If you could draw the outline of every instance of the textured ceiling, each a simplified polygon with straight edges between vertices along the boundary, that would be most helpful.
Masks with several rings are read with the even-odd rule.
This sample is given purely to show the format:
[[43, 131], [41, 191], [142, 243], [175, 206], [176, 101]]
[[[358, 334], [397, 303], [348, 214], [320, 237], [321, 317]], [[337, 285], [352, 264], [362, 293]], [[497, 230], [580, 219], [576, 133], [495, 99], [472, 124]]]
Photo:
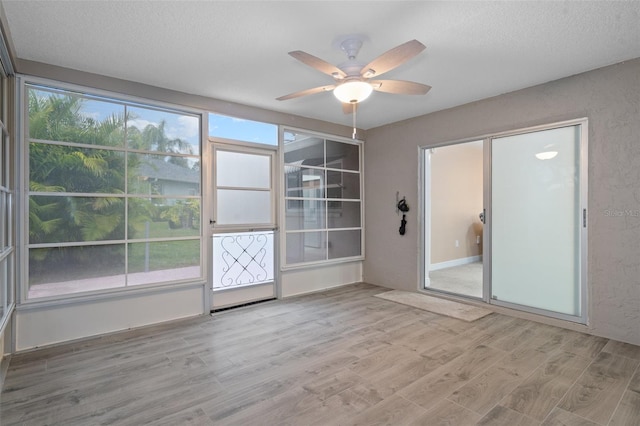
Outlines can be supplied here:
[[281, 102], [274, 98], [291, 92], [332, 83], [332, 79], [294, 60], [286, 52], [300, 49], [337, 65], [347, 59], [335, 41], [348, 34], [359, 34], [366, 40], [357, 59], [365, 63], [387, 50], [411, 39], [417, 39], [428, 47], [425, 51], [402, 66], [384, 75], [388, 79], [414, 80], [434, 87], [427, 95], [418, 97], [375, 93], [360, 106], [357, 126], [366, 129], [527, 87], [640, 56], [640, 1], [471, 2], [261, 1], [28, 1], [2, 1], [17, 57], [273, 110], [349, 125], [352, 118], [343, 114], [339, 103], [329, 92]]

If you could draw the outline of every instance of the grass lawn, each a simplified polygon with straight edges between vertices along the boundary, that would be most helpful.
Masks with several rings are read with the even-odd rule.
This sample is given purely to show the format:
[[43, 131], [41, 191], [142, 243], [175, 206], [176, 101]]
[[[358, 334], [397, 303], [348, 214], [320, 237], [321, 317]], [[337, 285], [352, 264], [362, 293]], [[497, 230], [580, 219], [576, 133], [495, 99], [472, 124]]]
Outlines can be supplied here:
[[[124, 272], [124, 244], [113, 246], [70, 247], [64, 250], [75, 255], [58, 257], [55, 261], [48, 261], [45, 267], [37, 268], [32, 263], [29, 280], [30, 285], [52, 282], [61, 282], [71, 280], [116, 275]], [[168, 269], [200, 265], [200, 239], [181, 241], [167, 241], [143, 243], [130, 243], [128, 251], [128, 269], [130, 273]], [[166, 222], [149, 222], [149, 238], [194, 237], [199, 237], [199, 230], [193, 229], [171, 229]], [[133, 238], [144, 238], [144, 230]], [[77, 256], [79, 251], [86, 252], [84, 256]], [[148, 264], [145, 258], [148, 244]], [[35, 249], [38, 250], [60, 250], [56, 249]]]
[[[175, 241], [140, 243], [134, 243], [129, 245], [129, 272], [137, 272], [175, 268], [199, 265], [200, 261], [200, 240], [187, 240], [185, 241]], [[145, 268], [145, 263], [147, 244], [148, 246], [148, 268]]]

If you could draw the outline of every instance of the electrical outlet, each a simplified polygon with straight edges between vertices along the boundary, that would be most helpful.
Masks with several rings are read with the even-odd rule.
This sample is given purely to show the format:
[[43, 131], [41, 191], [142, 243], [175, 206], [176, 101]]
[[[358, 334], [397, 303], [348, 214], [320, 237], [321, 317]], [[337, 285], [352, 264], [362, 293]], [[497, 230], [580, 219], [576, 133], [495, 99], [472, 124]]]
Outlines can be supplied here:
[[456, 248], [459, 247], [459, 240], [455, 240], [455, 246]]
[[480, 244], [480, 236], [478, 235], [476, 239], [476, 243], [479, 244]]

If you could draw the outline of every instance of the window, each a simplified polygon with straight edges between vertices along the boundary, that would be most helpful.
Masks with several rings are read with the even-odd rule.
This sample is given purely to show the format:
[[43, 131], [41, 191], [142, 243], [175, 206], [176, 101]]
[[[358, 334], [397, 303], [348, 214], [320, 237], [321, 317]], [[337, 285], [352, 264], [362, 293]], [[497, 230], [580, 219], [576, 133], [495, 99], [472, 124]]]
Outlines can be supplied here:
[[209, 113], [208, 128], [209, 126], [209, 136], [219, 138], [276, 146], [278, 145], [278, 126], [273, 124], [266, 123]]
[[197, 279], [201, 279], [201, 233], [200, 226], [201, 196], [200, 117], [193, 114], [34, 85], [26, 85], [28, 107], [27, 146], [29, 191], [28, 204], [28, 298], [54, 297], [66, 294]]
[[[7, 126], [9, 122], [9, 80], [4, 72], [4, 67], [0, 65], [0, 332], [6, 321], [14, 301], [14, 290], [15, 276], [14, 272], [15, 258], [14, 230], [13, 225], [14, 221], [13, 212], [13, 180], [11, 175], [12, 153], [12, 148], [9, 130]], [[0, 354], [2, 354], [2, 348], [0, 348]]]
[[361, 144], [335, 138], [329, 139], [316, 135], [291, 131], [284, 131], [284, 203], [285, 243], [284, 257], [286, 265], [295, 265], [316, 262], [323, 262], [362, 257], [362, 237]]

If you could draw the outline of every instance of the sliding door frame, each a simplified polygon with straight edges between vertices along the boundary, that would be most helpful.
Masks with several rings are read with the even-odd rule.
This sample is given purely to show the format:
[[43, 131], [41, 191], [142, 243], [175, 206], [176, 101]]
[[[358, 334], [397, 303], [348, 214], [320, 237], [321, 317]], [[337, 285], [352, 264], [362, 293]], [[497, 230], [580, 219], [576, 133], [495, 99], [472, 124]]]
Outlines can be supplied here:
[[[588, 256], [588, 119], [585, 117], [558, 122], [499, 132], [426, 146], [418, 146], [420, 166], [419, 172], [419, 203], [421, 210], [419, 217], [420, 243], [421, 249], [418, 254], [419, 276], [418, 291], [448, 295], [482, 301], [486, 303], [553, 318], [584, 324], [588, 324]], [[575, 316], [491, 299], [492, 224], [491, 190], [492, 178], [491, 174], [492, 160], [491, 141], [496, 138], [580, 125], [579, 158], [579, 172], [578, 177], [579, 191], [578, 195], [581, 215], [578, 247], [580, 266], [579, 264], [580, 316]], [[427, 154], [431, 149], [470, 142], [483, 140], [483, 179], [484, 193], [483, 198], [484, 208], [483, 241], [483, 298], [478, 298], [430, 289], [427, 286], [430, 250], [431, 201], [430, 196], [430, 158]]]

